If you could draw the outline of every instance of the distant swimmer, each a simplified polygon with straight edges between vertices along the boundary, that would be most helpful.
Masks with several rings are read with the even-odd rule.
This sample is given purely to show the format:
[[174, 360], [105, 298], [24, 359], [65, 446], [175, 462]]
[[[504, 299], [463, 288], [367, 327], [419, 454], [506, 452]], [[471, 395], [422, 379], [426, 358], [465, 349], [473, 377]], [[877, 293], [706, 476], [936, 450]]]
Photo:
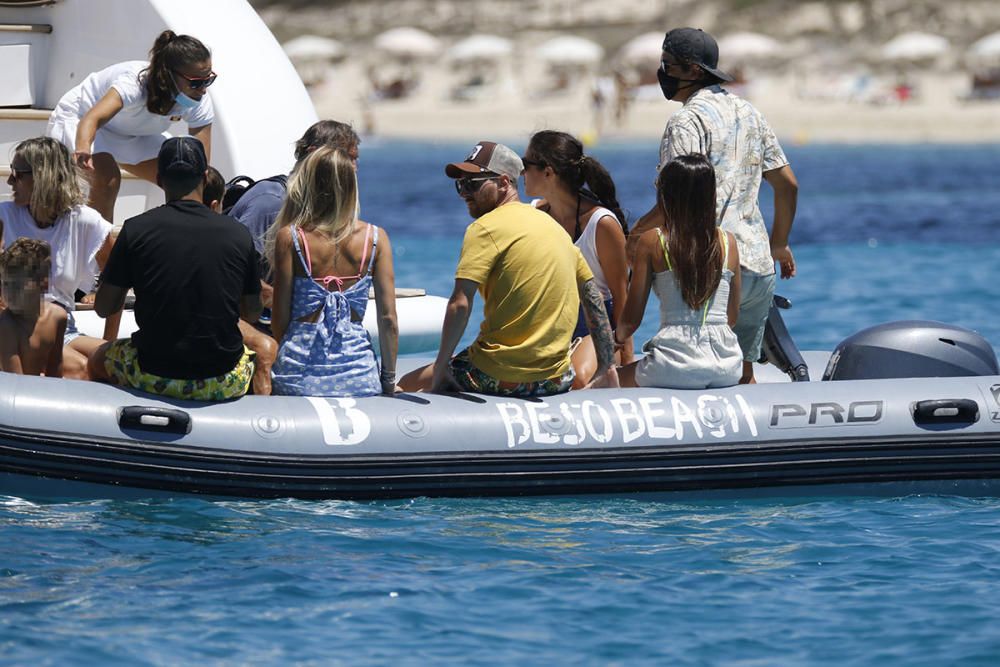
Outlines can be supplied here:
[[[719, 226], [735, 236], [742, 269], [742, 292], [739, 316], [734, 328], [743, 353], [743, 370], [741, 382], [753, 382], [753, 363], [759, 359], [764, 329], [775, 287], [775, 261], [780, 264], [782, 278], [792, 278], [797, 270], [789, 242], [789, 236], [795, 213], [798, 189], [796, 178], [774, 133], [762, 115], [748, 102], [722, 88], [721, 84], [733, 78], [718, 68], [719, 52], [715, 39], [704, 31], [692, 28], [679, 28], [667, 32], [664, 40], [658, 77], [664, 98], [682, 103], [683, 107], [668, 120], [661, 143], [659, 170], [677, 156], [698, 153], [707, 155], [714, 166], [717, 183], [716, 214]], [[774, 217], [770, 238], [758, 205], [759, 186], [763, 177], [774, 189]], [[642, 232], [664, 225], [661, 207], [656, 206], [639, 220], [630, 235], [630, 257]]]
[[209, 50], [196, 38], [167, 30], [159, 35], [149, 53], [149, 61], [130, 61], [116, 64], [91, 74], [62, 97], [51, 115], [46, 134], [59, 140], [72, 150], [77, 164], [87, 170], [91, 182], [90, 203], [105, 219], [112, 221], [121, 179], [120, 167], [141, 178], [156, 184], [156, 157], [172, 123], [184, 120], [190, 133], [201, 141], [209, 158], [211, 153], [211, 128], [214, 117], [213, 105], [206, 91], [216, 79]]

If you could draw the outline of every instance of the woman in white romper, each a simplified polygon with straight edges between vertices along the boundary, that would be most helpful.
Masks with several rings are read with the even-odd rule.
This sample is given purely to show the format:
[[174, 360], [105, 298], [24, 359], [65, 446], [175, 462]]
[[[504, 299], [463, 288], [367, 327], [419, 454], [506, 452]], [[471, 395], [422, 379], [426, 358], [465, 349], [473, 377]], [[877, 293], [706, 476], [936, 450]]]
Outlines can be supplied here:
[[739, 254], [733, 235], [717, 228], [715, 216], [715, 173], [712, 165], [703, 154], [681, 155], [664, 166], [657, 183], [658, 201], [666, 222], [665, 227], [646, 231], [640, 238], [626, 305], [614, 335], [616, 346], [633, 334], [641, 322], [651, 287], [660, 301], [660, 331], [643, 346], [644, 357], [619, 369], [620, 386], [631, 386], [697, 389], [732, 386], [739, 382], [742, 372], [742, 353], [732, 327], [739, 312], [740, 284]]
[[149, 61], [129, 61], [113, 65], [91, 74], [62, 97], [51, 115], [46, 134], [60, 141], [73, 152], [76, 163], [87, 171], [91, 184], [90, 203], [106, 220], [113, 221], [113, 213], [121, 178], [120, 167], [141, 178], [156, 184], [156, 156], [171, 124], [177, 121], [185, 121], [191, 135], [201, 140], [210, 159], [211, 129], [214, 113], [207, 89], [215, 80], [210, 52], [199, 40], [167, 30], [160, 34], [149, 53]]
[[[528, 196], [540, 198], [532, 202], [534, 206], [545, 211], [559, 223], [571, 237], [590, 267], [596, 284], [602, 295], [611, 326], [614, 327], [624, 307], [628, 283], [628, 277], [625, 249], [626, 235], [625, 218], [618, 202], [614, 183], [609, 173], [597, 160], [584, 154], [582, 143], [573, 136], [563, 132], [544, 130], [533, 134], [523, 159], [525, 187]], [[581, 389], [598, 368], [596, 351], [581, 310], [573, 340], [580, 339], [572, 355], [572, 363], [577, 376], [572, 388]], [[619, 363], [629, 362], [632, 356], [630, 346], [620, 353]]]

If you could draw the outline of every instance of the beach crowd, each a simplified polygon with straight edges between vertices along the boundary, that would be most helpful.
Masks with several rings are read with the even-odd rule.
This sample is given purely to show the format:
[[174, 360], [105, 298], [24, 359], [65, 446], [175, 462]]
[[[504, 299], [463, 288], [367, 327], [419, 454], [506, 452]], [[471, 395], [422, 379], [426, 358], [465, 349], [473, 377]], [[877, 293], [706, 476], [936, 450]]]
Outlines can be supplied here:
[[[797, 199], [798, 182], [773, 131], [755, 107], [722, 87], [733, 77], [718, 68], [718, 45], [710, 34], [679, 27], [666, 33], [657, 75], [664, 98], [684, 104], [668, 121], [661, 141], [656, 205], [629, 228], [611, 175], [573, 135], [551, 129], [534, 133], [523, 156], [497, 141], [479, 141], [465, 158], [443, 166], [470, 215], [435, 362], [396, 379], [398, 329], [391, 241], [386, 230], [359, 219], [357, 168], [361, 141], [349, 124], [324, 119], [307, 128], [295, 145], [292, 171], [259, 181], [226, 178], [211, 166], [212, 103], [207, 91], [216, 79], [209, 49], [196, 38], [166, 31], [157, 38], [146, 61], [123, 62], [91, 74], [59, 100], [44, 137], [24, 139], [14, 150], [8, 181], [14, 197], [0, 205], [0, 371], [109, 382], [165, 397], [207, 401], [232, 399], [244, 395], [366, 396], [404, 391], [465, 391], [517, 397], [544, 396], [581, 388], [626, 386], [704, 388], [752, 382], [777, 278], [797, 272], [789, 241]], [[128, 220], [116, 235], [111, 224], [123, 170], [161, 186], [167, 203]], [[631, 338], [640, 325], [651, 290], [660, 303], [660, 330], [636, 352]], [[73, 318], [80, 297], [107, 321], [102, 339], [81, 334]], [[466, 349], [457, 350], [479, 293], [485, 315], [478, 336]], [[757, 203], [762, 180], [774, 190], [774, 219], [769, 233]], [[138, 329], [130, 338], [118, 338], [119, 319], [131, 291]], [[379, 355], [361, 323], [374, 292]], [[177, 119], [187, 123], [190, 135], [170, 138], [165, 131]]]

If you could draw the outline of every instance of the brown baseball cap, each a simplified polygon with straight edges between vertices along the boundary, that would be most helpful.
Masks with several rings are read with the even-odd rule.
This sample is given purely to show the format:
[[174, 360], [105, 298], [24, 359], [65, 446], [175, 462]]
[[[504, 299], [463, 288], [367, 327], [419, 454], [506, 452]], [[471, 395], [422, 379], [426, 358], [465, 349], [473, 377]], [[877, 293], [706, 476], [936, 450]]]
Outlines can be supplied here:
[[524, 167], [521, 159], [516, 152], [505, 145], [489, 141], [480, 141], [474, 147], [468, 156], [464, 161], [456, 163], [449, 163], [445, 168], [446, 175], [451, 178], [457, 179], [467, 175], [488, 172], [500, 175], [507, 175], [512, 181], [516, 181], [522, 172]]

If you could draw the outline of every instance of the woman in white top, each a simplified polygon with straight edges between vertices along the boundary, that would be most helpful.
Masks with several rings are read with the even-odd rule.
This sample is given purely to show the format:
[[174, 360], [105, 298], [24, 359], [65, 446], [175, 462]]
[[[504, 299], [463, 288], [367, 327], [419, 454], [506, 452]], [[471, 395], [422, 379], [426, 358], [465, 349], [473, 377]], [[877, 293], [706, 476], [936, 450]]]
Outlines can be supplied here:
[[703, 389], [737, 385], [742, 373], [742, 354], [733, 327], [739, 311], [741, 274], [738, 249], [733, 235], [718, 228], [716, 222], [716, 183], [713, 165], [704, 154], [679, 155], [664, 166], [657, 183], [659, 205], [666, 227], [647, 230], [639, 239], [627, 302], [615, 333], [615, 344], [633, 334], [641, 322], [650, 290], [655, 291], [660, 302], [660, 331], [643, 346], [645, 357], [618, 370], [621, 387], [635, 386], [686, 389]]
[[149, 54], [149, 61], [132, 61], [116, 64], [89, 75], [78, 85], [63, 96], [51, 115], [46, 134], [59, 140], [73, 152], [76, 163], [88, 171], [91, 184], [90, 203], [106, 220], [113, 221], [113, 211], [121, 180], [120, 167], [150, 182], [156, 183], [156, 156], [171, 124], [176, 121], [185, 121], [191, 134], [201, 141], [210, 158], [211, 127], [215, 113], [206, 89], [216, 80], [209, 50], [197, 39], [167, 30], [159, 35]]
[[[602, 294], [612, 328], [620, 317], [626, 301], [628, 278], [625, 248], [627, 231], [624, 215], [618, 203], [614, 183], [605, 168], [595, 158], [584, 155], [582, 143], [568, 133], [547, 130], [534, 133], [523, 158], [525, 189], [528, 196], [540, 198], [532, 204], [547, 212], [565, 229], [581, 252], [594, 275], [595, 282]], [[573, 339], [582, 339], [571, 356], [576, 375], [573, 389], [581, 388], [597, 369], [596, 352], [581, 312]], [[631, 361], [631, 346], [626, 346], [621, 353], [621, 364]]]
[[[73, 318], [76, 290], [91, 291], [96, 277], [109, 257], [113, 241], [111, 233], [113, 227], [97, 211], [84, 205], [85, 198], [68, 148], [48, 136], [25, 140], [16, 146], [11, 162], [11, 173], [7, 181], [12, 191], [12, 200], [0, 203], [0, 249], [5, 249], [22, 237], [44, 240], [50, 244], [52, 256], [48, 298], [65, 309], [69, 314], [64, 342], [64, 377], [86, 379], [87, 355], [104, 341], [79, 334]], [[113, 316], [106, 321], [105, 336], [110, 341], [117, 336], [118, 318]]]

